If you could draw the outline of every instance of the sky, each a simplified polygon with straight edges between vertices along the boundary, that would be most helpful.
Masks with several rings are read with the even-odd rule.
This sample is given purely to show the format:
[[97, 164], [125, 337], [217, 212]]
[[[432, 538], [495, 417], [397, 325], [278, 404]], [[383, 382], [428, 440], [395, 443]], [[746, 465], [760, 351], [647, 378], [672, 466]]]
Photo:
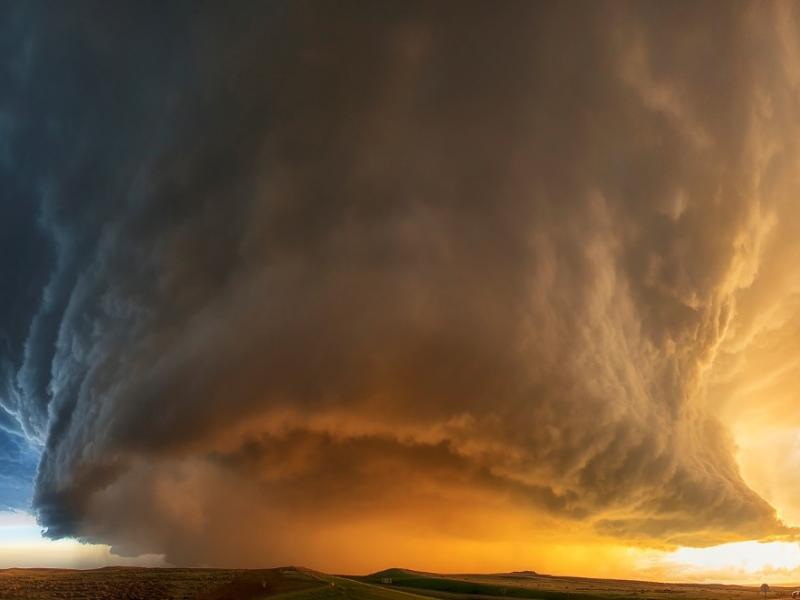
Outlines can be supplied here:
[[687, 580], [800, 582], [800, 406], [796, 394], [800, 363], [800, 168], [800, 8], [790, 2], [324, 2], [18, 3], [0, 5], [0, 566], [93, 566], [116, 564], [259, 567], [290, 564], [357, 574], [394, 566], [453, 572], [522, 570], [595, 576]]

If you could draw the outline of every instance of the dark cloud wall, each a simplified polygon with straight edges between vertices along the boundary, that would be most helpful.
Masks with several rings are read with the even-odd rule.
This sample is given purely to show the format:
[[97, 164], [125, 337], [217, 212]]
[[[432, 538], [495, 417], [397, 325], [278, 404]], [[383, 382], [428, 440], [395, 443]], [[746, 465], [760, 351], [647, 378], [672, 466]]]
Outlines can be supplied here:
[[47, 534], [112, 544], [119, 553], [163, 552], [171, 562], [257, 564], [312, 556], [322, 534], [389, 522], [449, 535], [478, 512], [493, 510], [589, 525], [598, 534], [649, 544], [703, 544], [792, 533], [739, 475], [733, 442], [705, 395], [706, 376], [736, 314], [736, 296], [755, 282], [763, 243], [780, 211], [797, 121], [793, 8], [785, 4], [695, 3], [244, 3], [228, 6], [216, 3], [29, 5], [3, 20], [4, 92], [3, 200], [0, 316], [3, 405], [41, 454], [33, 505]]

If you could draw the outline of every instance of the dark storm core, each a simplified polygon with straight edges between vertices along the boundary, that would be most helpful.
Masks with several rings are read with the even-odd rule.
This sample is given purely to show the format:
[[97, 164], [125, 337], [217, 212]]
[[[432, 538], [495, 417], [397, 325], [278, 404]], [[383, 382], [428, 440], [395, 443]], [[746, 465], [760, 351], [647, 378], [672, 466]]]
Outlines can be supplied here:
[[[8, 438], [42, 446], [32, 504], [49, 537], [75, 536], [125, 553], [164, 552], [171, 563], [259, 564], [287, 559], [334, 520], [344, 530], [383, 520], [450, 532], [477, 512], [496, 510], [558, 521], [587, 522], [596, 533], [643, 544], [705, 544], [792, 534], [739, 474], [731, 438], [706, 401], [706, 375], [732, 322], [737, 294], [753, 283], [763, 237], [784, 205], [781, 191], [794, 165], [758, 152], [773, 140], [794, 151], [797, 111], [786, 71], [771, 60], [784, 42], [769, 25], [783, 17], [774, 5], [758, 13], [738, 3], [421, 3], [401, 2], [106, 3], [4, 7], [0, 96], [0, 234], [0, 399], [8, 412]], [[2, 442], [0, 458], [22, 466], [19, 445]], [[270, 533], [261, 540], [246, 534], [254, 528]]]

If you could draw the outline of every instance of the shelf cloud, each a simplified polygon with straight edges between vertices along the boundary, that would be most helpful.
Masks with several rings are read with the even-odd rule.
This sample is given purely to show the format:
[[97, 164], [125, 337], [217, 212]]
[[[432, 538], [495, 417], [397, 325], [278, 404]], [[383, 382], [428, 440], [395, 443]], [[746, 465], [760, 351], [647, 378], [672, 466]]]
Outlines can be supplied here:
[[[0, 210], [0, 400], [8, 416], [8, 439], [23, 440], [40, 457], [31, 498], [40, 523], [49, 537], [78, 537], [128, 554], [159, 553], [175, 564], [258, 564], [336, 549], [347, 536], [386, 526], [397, 541], [423, 530], [438, 538], [495, 539], [515, 523], [583, 527], [593, 536], [658, 547], [794, 537], [795, 531], [741, 475], [734, 426], [752, 401], [743, 384], [786, 386], [792, 371], [752, 371], [757, 357], [772, 356], [775, 366], [800, 359], [800, 348], [784, 337], [796, 309], [797, 204], [800, 62], [796, 6], [783, 3], [399, 3], [171, 3], [162, 7], [91, 4], [5, 7], [0, 42], [14, 57], [0, 68], [0, 178], [4, 195]], [[800, 425], [788, 395], [770, 394], [769, 417]]]

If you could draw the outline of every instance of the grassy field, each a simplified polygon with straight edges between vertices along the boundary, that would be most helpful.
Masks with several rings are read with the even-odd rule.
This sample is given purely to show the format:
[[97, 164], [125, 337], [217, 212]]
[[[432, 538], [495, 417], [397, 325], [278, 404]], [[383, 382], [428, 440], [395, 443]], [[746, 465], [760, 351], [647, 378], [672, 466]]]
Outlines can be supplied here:
[[256, 600], [284, 593], [319, 588], [327, 584], [313, 572], [295, 569], [239, 570], [205, 569], [104, 568], [84, 571], [52, 569], [16, 569], [0, 570], [0, 600]]
[[[265, 600], [445, 600], [500, 600], [504, 598], [538, 600], [747, 600], [763, 600], [756, 587], [703, 584], [674, 584], [638, 581], [545, 576], [530, 572], [488, 575], [447, 575], [392, 569], [362, 577], [333, 576], [303, 569], [290, 568], [257, 570], [109, 568], [85, 571], [42, 569], [18, 569], [0, 570], [0, 600]], [[767, 600], [791, 597], [791, 588], [776, 587], [769, 593]]]
[[[757, 587], [733, 585], [701, 584], [681, 584], [640, 581], [547, 576], [530, 572], [489, 575], [443, 575], [398, 569], [391, 569], [358, 579], [380, 585], [382, 581], [390, 577], [392, 584], [383, 586], [392, 589], [398, 588], [446, 600], [496, 600], [500, 597], [537, 600], [665, 600], [675, 598], [686, 600], [762, 600]], [[773, 587], [766, 600], [791, 597], [792, 588]]]
[[387, 587], [374, 585], [348, 578], [329, 576], [325, 578], [325, 585], [319, 588], [285, 593], [275, 596], [272, 600], [430, 600], [430, 596], [425, 596], [403, 590], [398, 590]]

